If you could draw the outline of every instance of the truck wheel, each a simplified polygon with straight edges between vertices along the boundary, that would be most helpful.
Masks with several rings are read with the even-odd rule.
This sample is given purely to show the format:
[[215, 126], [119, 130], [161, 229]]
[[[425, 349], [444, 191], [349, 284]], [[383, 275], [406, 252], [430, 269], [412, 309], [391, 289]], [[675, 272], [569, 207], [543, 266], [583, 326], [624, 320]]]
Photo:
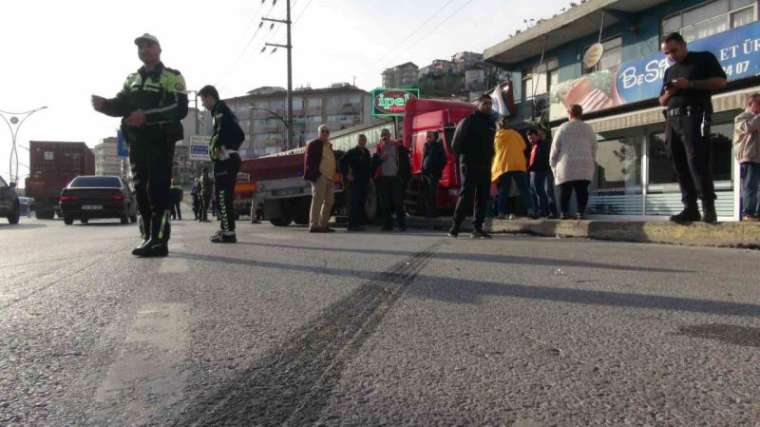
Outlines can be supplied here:
[[54, 219], [55, 214], [53, 210], [48, 210], [45, 209], [41, 210], [36, 210], [35, 213], [36, 218], [39, 219], [51, 220]]
[[290, 213], [294, 220], [296, 224], [301, 225], [307, 225], [309, 222], [310, 206], [310, 202], [308, 198], [301, 198], [293, 201], [288, 208]]
[[65, 225], [72, 225], [74, 221], [74, 219], [70, 216], [64, 216], [63, 220]]
[[[282, 227], [289, 226], [292, 221], [292, 218], [288, 217], [281, 217], [279, 218], [270, 218], [270, 223], [275, 226]], [[283, 214], [286, 215], [288, 214]]]

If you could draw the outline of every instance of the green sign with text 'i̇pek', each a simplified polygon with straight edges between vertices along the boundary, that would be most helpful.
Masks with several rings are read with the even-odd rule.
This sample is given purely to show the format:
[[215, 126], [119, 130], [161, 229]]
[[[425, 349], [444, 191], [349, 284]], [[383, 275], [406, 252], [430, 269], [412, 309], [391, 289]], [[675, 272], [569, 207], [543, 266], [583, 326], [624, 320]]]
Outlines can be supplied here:
[[388, 89], [380, 88], [372, 91], [373, 99], [372, 116], [389, 117], [396, 116], [400, 117], [404, 115], [406, 102], [413, 98], [419, 98], [419, 89]]

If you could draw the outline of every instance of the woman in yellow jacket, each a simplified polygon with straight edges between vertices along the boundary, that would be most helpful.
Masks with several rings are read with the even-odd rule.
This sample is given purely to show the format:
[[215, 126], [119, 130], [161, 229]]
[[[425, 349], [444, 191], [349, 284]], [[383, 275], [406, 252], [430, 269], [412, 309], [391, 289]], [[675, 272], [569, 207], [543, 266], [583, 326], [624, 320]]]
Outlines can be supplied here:
[[509, 196], [513, 179], [517, 185], [520, 195], [521, 203], [526, 210], [529, 216], [534, 217], [534, 206], [529, 187], [529, 179], [527, 171], [526, 144], [522, 136], [514, 130], [508, 128], [508, 121], [506, 117], [502, 117], [499, 121], [494, 143], [495, 149], [495, 154], [491, 173], [492, 181], [498, 185], [499, 192], [498, 203], [498, 218], [502, 219], [506, 217], [507, 211], [507, 200]]

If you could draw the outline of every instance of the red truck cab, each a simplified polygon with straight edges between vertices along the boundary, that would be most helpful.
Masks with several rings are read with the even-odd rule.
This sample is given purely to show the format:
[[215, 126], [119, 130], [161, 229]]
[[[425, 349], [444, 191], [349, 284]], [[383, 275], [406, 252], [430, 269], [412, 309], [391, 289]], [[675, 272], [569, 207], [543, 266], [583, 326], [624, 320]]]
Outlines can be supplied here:
[[423, 215], [428, 211], [427, 200], [424, 196], [425, 192], [430, 191], [428, 184], [422, 177], [422, 168], [424, 148], [428, 131], [437, 131], [441, 139], [447, 156], [447, 161], [440, 180], [436, 189], [436, 199], [437, 205], [434, 211], [441, 212], [452, 212], [455, 206], [461, 182], [459, 174], [457, 159], [451, 148], [454, 131], [460, 121], [474, 112], [476, 108], [471, 104], [463, 102], [445, 100], [425, 99], [412, 99], [407, 102], [405, 109], [403, 136], [403, 145], [411, 151], [412, 178], [408, 186], [405, 203], [408, 212], [417, 215]]

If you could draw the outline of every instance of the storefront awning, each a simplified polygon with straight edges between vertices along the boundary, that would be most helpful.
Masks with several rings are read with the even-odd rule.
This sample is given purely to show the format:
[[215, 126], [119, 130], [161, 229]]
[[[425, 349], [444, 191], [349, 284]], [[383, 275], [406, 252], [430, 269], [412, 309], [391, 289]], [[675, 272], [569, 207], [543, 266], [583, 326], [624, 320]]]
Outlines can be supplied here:
[[620, 22], [620, 16], [627, 13], [636, 13], [667, 2], [667, 0], [589, 0], [555, 17], [542, 22], [484, 51], [484, 59], [488, 61], [507, 67], [533, 57], [541, 55], [541, 51], [549, 51], [566, 43], [598, 32], [601, 24], [601, 14], [605, 11], [604, 24], [605, 28]]

